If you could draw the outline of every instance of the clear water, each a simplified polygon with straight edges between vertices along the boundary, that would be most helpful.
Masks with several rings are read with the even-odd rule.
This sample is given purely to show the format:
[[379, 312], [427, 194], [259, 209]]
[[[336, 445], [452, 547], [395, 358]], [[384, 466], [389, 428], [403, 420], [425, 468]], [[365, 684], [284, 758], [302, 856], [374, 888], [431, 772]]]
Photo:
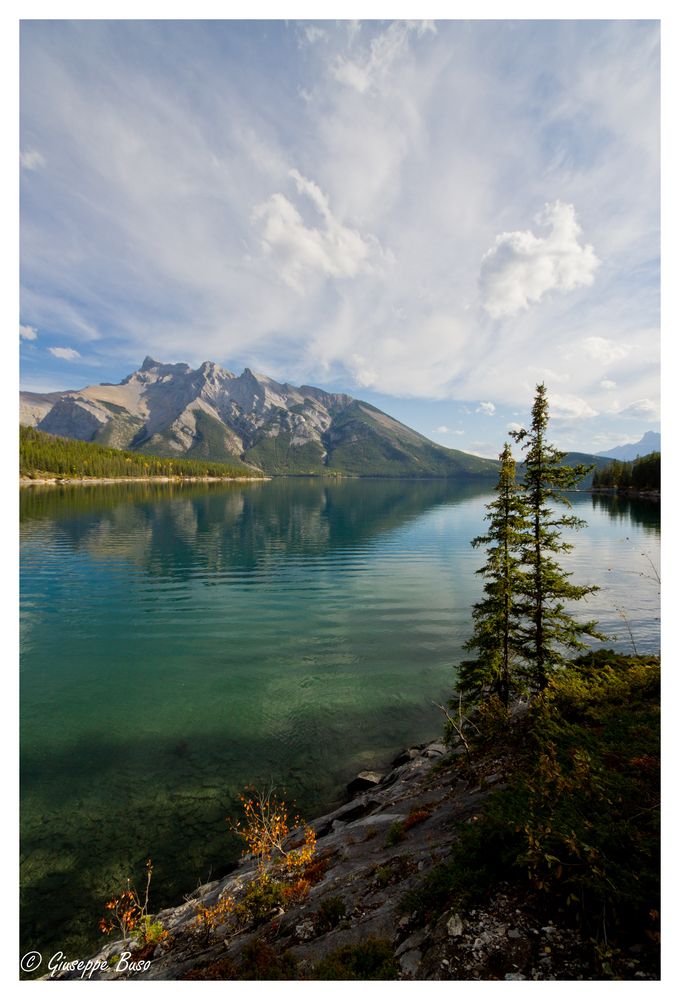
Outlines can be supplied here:
[[[386, 764], [403, 746], [435, 736], [442, 728], [435, 702], [445, 697], [470, 627], [470, 607], [481, 594], [477, 570], [484, 556], [468, 544], [482, 529], [487, 492], [440, 482], [290, 480], [244, 485], [141, 485], [34, 488], [22, 491], [22, 658], [21, 751], [22, 773], [22, 950], [62, 947], [71, 958], [92, 950], [104, 902], [128, 874], [139, 875], [148, 856], [154, 860], [153, 904], [173, 903], [239, 855], [224, 818], [238, 813], [237, 795], [246, 785], [273, 782], [309, 817], [335, 805], [345, 784], [362, 766]], [[576, 580], [603, 587], [578, 613], [597, 618], [617, 649], [659, 651], [658, 591], [659, 509], [655, 504], [573, 496], [577, 512], [589, 522], [567, 560]]]

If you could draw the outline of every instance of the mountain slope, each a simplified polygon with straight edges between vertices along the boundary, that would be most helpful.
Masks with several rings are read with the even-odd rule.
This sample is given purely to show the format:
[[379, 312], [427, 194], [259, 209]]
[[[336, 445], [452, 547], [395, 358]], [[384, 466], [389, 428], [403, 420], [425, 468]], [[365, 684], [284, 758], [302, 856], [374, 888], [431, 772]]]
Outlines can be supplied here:
[[247, 369], [239, 376], [209, 361], [193, 371], [187, 364], [164, 364], [147, 356], [139, 370], [126, 377], [119, 385], [103, 384], [47, 395], [22, 393], [22, 422], [54, 435], [171, 458], [182, 457], [213, 461], [239, 460], [268, 474], [341, 474], [358, 476], [443, 477], [496, 476], [497, 463], [438, 445], [369, 404], [343, 394], [329, 393], [314, 387], [283, 384]]
[[606, 451], [598, 453], [599, 456], [616, 459], [623, 461], [632, 461], [639, 456], [641, 457], [661, 450], [661, 436], [658, 432], [648, 431], [643, 436], [638, 442], [626, 444], [612, 448]]

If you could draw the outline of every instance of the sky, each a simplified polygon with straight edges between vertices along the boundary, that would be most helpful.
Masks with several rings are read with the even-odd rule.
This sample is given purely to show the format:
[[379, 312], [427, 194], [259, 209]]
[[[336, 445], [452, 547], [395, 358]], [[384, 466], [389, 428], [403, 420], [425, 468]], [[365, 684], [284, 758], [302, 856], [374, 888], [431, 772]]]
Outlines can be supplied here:
[[26, 390], [51, 391], [122, 379], [149, 354], [162, 361], [217, 362], [238, 373], [246, 366], [282, 381], [310, 384], [364, 398], [443, 445], [496, 457], [510, 429], [526, 424], [536, 383], [544, 380], [549, 390], [552, 440], [563, 448], [598, 452], [659, 429], [659, 29], [657, 21], [439, 21], [24, 21], [21, 31], [21, 384]]

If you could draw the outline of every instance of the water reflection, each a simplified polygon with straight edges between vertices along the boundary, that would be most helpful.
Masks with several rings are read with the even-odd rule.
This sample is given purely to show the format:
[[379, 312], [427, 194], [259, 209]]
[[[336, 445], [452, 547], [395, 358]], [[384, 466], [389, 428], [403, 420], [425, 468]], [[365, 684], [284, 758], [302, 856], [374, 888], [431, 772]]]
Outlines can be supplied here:
[[[440, 730], [440, 718], [432, 699], [445, 696], [470, 629], [470, 607], [479, 596], [481, 553], [470, 548], [470, 539], [481, 533], [488, 487], [435, 482], [297, 480], [247, 484], [135, 484], [22, 490], [22, 937], [24, 948], [58, 946], [77, 953], [93, 946], [101, 902], [115, 881], [153, 854], [163, 904], [174, 900], [233, 856], [224, 818], [236, 809], [237, 792], [247, 783], [272, 780], [286, 786], [308, 815], [328, 807], [352, 773]], [[623, 607], [640, 648], [658, 649], [658, 592], [653, 582], [639, 575], [643, 553], [658, 557], [658, 506], [576, 493], [572, 498], [589, 529], [575, 536], [569, 564], [576, 582], [599, 583], [602, 589], [583, 613], [619, 627], [617, 607]]]

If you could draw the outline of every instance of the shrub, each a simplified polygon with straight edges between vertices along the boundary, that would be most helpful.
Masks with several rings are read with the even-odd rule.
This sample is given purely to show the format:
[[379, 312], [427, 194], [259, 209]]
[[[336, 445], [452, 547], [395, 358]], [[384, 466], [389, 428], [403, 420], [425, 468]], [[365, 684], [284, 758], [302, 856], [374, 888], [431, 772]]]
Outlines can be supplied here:
[[[290, 826], [288, 816], [288, 806], [276, 796], [276, 789], [271, 788], [264, 790], [250, 790], [250, 794], [240, 795], [244, 813], [244, 821], [229, 822], [232, 830], [246, 842], [247, 850], [243, 853], [251, 853], [257, 858], [261, 868], [272, 859], [284, 863], [288, 871], [299, 871], [309, 864], [316, 850], [316, 836], [314, 830], [296, 816]], [[290, 837], [291, 829], [302, 827], [302, 843], [287, 850], [284, 844]]]
[[404, 840], [405, 836], [405, 829], [403, 821], [396, 820], [391, 825], [388, 831], [387, 836], [386, 843], [388, 847], [394, 846]]
[[126, 888], [107, 902], [104, 907], [109, 913], [99, 921], [99, 927], [102, 933], [109, 934], [118, 928], [124, 940], [134, 936], [138, 948], [143, 949], [151, 945], [155, 945], [166, 939], [168, 935], [160, 921], [152, 921], [149, 911], [149, 896], [153, 870], [151, 859], [146, 862], [146, 884], [143, 900], [131, 879], [128, 877]]
[[244, 948], [238, 968], [236, 978], [243, 980], [288, 980], [296, 978], [297, 964], [295, 957], [287, 952], [278, 952], [270, 945], [260, 940], [255, 940], [248, 943]]
[[431, 807], [413, 808], [403, 824], [404, 831], [408, 831], [414, 826], [427, 820], [431, 814]]
[[346, 914], [346, 909], [344, 901], [339, 896], [334, 896], [324, 899], [314, 917], [315, 928], [320, 932], [328, 931], [334, 928]]
[[260, 872], [256, 878], [248, 883], [243, 899], [236, 905], [235, 910], [238, 916], [245, 921], [251, 921], [260, 922], [266, 918], [273, 909], [281, 906], [285, 901], [283, 885], [269, 876], [266, 872]]
[[398, 970], [390, 943], [386, 940], [370, 938], [360, 944], [344, 946], [332, 952], [314, 966], [311, 979], [331, 981], [338, 980], [393, 980], [398, 978]]

